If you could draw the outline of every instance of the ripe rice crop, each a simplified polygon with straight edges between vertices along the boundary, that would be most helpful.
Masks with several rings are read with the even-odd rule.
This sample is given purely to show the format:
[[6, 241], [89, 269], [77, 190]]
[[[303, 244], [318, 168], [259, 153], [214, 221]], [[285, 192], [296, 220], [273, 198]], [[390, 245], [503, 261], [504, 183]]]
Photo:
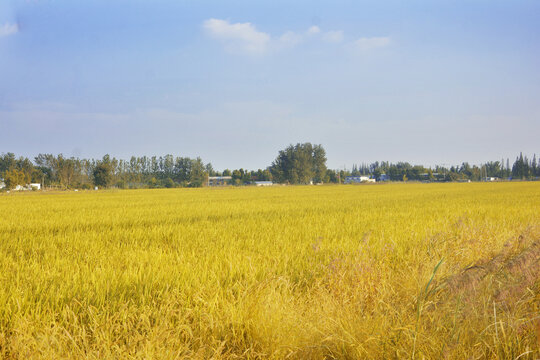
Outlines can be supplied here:
[[391, 184], [367, 186], [313, 186], [257, 188], [130, 190], [121, 191], [1, 194], [0, 200], [0, 358], [15, 359], [130, 359], [233, 358], [270, 359], [386, 359], [390, 358], [471, 359], [535, 359], [540, 358], [540, 182], [515, 183], [427, 184]]

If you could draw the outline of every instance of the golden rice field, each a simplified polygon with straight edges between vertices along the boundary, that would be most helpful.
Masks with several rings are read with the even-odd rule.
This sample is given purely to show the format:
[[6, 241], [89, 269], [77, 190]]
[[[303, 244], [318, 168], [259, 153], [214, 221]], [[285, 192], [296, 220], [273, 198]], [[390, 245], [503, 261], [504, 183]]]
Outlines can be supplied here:
[[395, 184], [364, 186], [318, 186], [253, 188], [132, 190], [121, 191], [0, 194], [0, 358], [11, 359], [443, 359], [540, 359], [540, 183], [517, 183], [423, 184]]

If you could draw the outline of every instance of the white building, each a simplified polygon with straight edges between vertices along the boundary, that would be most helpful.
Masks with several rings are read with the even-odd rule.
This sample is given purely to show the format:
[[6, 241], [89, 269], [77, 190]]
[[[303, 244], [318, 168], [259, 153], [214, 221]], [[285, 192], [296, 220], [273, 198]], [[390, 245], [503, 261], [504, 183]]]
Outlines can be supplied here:
[[[12, 190], [16, 191], [20, 191], [34, 190], [41, 190], [41, 184], [39, 183], [30, 183], [32, 184], [22, 185], [16, 185], [14, 189]], [[4, 186], [5, 188], [5, 183]], [[1, 186], [0, 188], [2, 188]]]
[[273, 182], [271, 181], [256, 181], [253, 183], [257, 186], [272, 186], [273, 184]]
[[363, 176], [347, 176], [345, 179], [344, 183], [347, 184], [355, 183], [376, 182], [376, 180], [367, 176], [361, 175]]
[[212, 177], [208, 177], [208, 186], [223, 186], [228, 184], [232, 181], [232, 177], [230, 176], [216, 176]]

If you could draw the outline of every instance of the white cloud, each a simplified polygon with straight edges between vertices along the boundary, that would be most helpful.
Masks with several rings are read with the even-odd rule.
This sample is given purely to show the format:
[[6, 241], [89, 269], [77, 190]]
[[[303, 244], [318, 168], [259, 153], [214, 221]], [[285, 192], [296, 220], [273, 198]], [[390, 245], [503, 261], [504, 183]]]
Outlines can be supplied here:
[[343, 31], [329, 31], [325, 33], [324, 33], [322, 37], [323, 40], [327, 42], [335, 43], [339, 43], [343, 41], [344, 37], [344, 35]]
[[[231, 52], [257, 55], [281, 51], [288, 48], [292, 48], [304, 42], [311, 41], [321, 41], [338, 44], [344, 41], [345, 35], [342, 30], [336, 30], [324, 32], [317, 26], [312, 26], [303, 31], [297, 32], [291, 31], [287, 31], [281, 35], [273, 35], [257, 30], [253, 24], [248, 22], [244, 23], [232, 23], [226, 20], [211, 18], [203, 22], [203, 27], [209, 36], [222, 42], [226, 49]], [[363, 37], [345, 45], [347, 47], [362, 51], [377, 48], [386, 47], [390, 42], [390, 37]]]
[[236, 52], [254, 54], [262, 54], [271, 51], [278, 51], [287, 48], [291, 48], [305, 41], [308, 36], [312, 36], [321, 32], [320, 28], [316, 26], [312, 26], [303, 32], [287, 31], [280, 36], [273, 37], [269, 34], [264, 32], [258, 31], [254, 25], [250, 23], [231, 23], [226, 20], [212, 18], [203, 22], [203, 27], [210, 36], [221, 41], [229, 51]]
[[292, 47], [300, 43], [304, 40], [304, 37], [300, 34], [290, 31], [289, 31], [280, 36], [279, 40], [281, 44], [287, 46]]
[[280, 45], [284, 45], [290, 47], [295, 46], [302, 42], [307, 38], [319, 34], [321, 31], [318, 26], [312, 26], [305, 31], [306, 32], [300, 33], [289, 31], [285, 32], [279, 39]]
[[371, 37], [369, 38], [361, 38], [357, 40], [353, 43], [354, 47], [360, 50], [367, 50], [375, 48], [379, 48], [387, 46], [390, 42], [390, 38], [388, 37]]
[[318, 26], [311, 26], [307, 31], [308, 34], [313, 35], [311, 34], [316, 34], [320, 33], [321, 30], [320, 29]]
[[0, 37], [8, 36], [13, 34], [18, 33], [19, 29], [17, 24], [14, 24], [6, 23], [2, 25], [0, 25]]
[[209, 19], [203, 22], [204, 29], [208, 32], [209, 35], [224, 42], [229, 50], [245, 52], [255, 54], [260, 54], [266, 52], [271, 38], [269, 34], [263, 32], [257, 31], [255, 27], [250, 23], [232, 23], [232, 24], [225, 20], [215, 19]]

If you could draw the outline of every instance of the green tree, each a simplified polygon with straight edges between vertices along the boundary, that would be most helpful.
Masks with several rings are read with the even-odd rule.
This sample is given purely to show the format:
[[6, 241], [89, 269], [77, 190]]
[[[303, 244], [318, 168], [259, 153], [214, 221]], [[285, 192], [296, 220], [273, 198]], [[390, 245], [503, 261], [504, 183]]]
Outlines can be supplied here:
[[112, 182], [113, 178], [112, 173], [112, 168], [109, 156], [105, 155], [102, 161], [98, 161], [98, 162], [93, 171], [93, 182], [95, 186], [106, 188], [109, 187]]
[[241, 167], [241, 169], [236, 169], [232, 171], [232, 175], [231, 176], [234, 181], [235, 184], [240, 184], [244, 176], [244, 171]]
[[16, 161], [15, 154], [13, 153], [9, 153], [3, 154], [0, 157], [0, 174], [1, 174], [8, 170], [12, 169], [16, 167]]
[[174, 188], [176, 185], [174, 181], [170, 178], [166, 178], [164, 181], [164, 186], [167, 188]]
[[174, 169], [174, 177], [173, 179], [179, 183], [186, 183], [190, 181], [190, 176], [192, 164], [192, 160], [187, 157], [178, 157], [175, 162]]
[[199, 157], [191, 161], [191, 166], [189, 178], [189, 187], [200, 187], [205, 185], [208, 179], [208, 176], [206, 172], [205, 166], [200, 157]]
[[326, 163], [327, 159], [326, 156], [326, 152], [322, 146], [323, 145], [313, 145], [312, 152], [313, 162], [312, 166], [312, 170], [314, 175], [312, 180], [316, 183], [321, 183], [325, 181], [326, 175], [326, 169], [327, 171]]
[[521, 152], [519, 157], [518, 157], [513, 165], [512, 170], [512, 177], [515, 178], [521, 179], [525, 179], [529, 177], [529, 168], [528, 161], [524, 158], [522, 153]]
[[212, 164], [210, 163], [209, 163], [205, 165], [205, 170], [209, 177], [210, 176], [216, 176], [216, 172], [213, 168]]
[[29, 183], [30, 179], [26, 173], [22, 170], [20, 170], [16, 168], [11, 169], [4, 172], [4, 182], [6, 186], [7, 189], [12, 189], [16, 187], [18, 185], [25, 185]]
[[79, 167], [76, 160], [72, 158], [70, 159], [64, 158], [61, 153], [53, 162], [53, 168], [56, 174], [57, 178], [62, 186], [69, 188], [76, 173]]
[[381, 169], [380, 168], [376, 168], [373, 172], [373, 176], [378, 182], [382, 173]]
[[297, 144], [288, 146], [286, 149], [279, 151], [278, 155], [272, 164], [269, 169], [275, 182], [281, 183], [300, 184], [308, 184], [312, 182], [322, 182], [326, 176], [326, 154], [322, 145], [313, 145], [310, 143]]
[[335, 170], [327, 169], [325, 177], [326, 178], [326, 182], [334, 183], [338, 183], [339, 181], [338, 175], [336, 171]]

